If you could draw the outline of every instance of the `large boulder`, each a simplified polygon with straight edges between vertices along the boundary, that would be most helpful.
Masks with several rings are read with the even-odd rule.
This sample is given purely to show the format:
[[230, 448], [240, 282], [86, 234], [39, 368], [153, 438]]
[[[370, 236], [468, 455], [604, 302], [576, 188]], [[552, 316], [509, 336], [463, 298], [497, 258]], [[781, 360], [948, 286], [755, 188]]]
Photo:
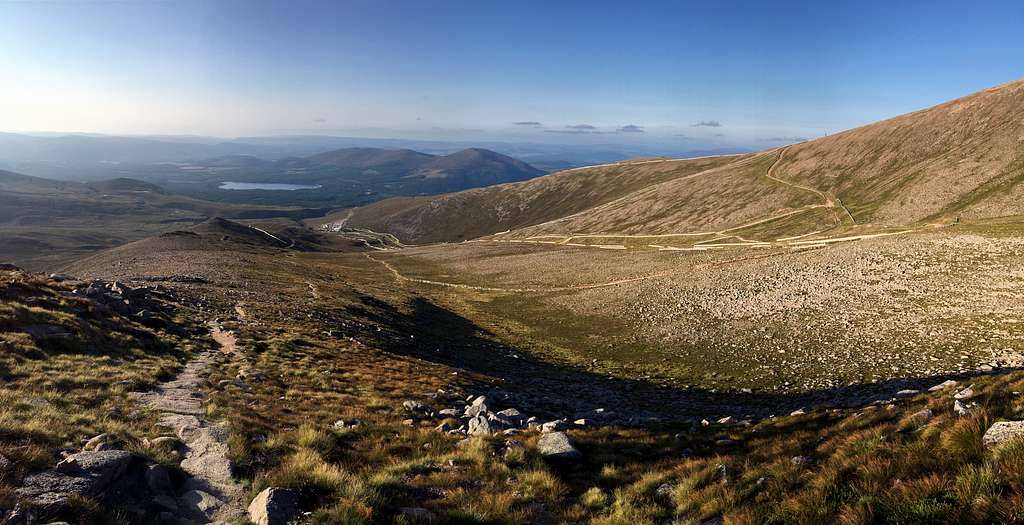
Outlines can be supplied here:
[[1011, 440], [1018, 439], [1024, 437], [1024, 421], [1005, 421], [995, 423], [988, 428], [983, 437], [983, 444], [986, 446], [996, 446]]
[[537, 442], [538, 450], [544, 458], [553, 459], [568, 459], [572, 460], [581, 458], [583, 456], [574, 446], [568, 435], [563, 432], [552, 432], [543, 434]]
[[297, 494], [290, 489], [271, 487], [260, 492], [247, 508], [251, 520], [257, 525], [286, 525], [298, 516]]

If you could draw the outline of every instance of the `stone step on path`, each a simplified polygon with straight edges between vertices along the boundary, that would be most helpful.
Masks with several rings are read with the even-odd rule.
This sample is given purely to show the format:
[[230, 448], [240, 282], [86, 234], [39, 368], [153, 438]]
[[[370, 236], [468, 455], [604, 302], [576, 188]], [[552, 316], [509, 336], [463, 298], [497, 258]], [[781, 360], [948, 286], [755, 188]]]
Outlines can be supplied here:
[[208, 386], [207, 375], [221, 353], [233, 353], [235, 349], [235, 336], [213, 324], [212, 335], [221, 347], [219, 351], [211, 350], [201, 354], [187, 364], [184, 370], [174, 379], [162, 384], [154, 391], [137, 396], [143, 406], [161, 412], [157, 425], [172, 430], [183, 443], [181, 468], [192, 477], [181, 488], [178, 500], [182, 523], [224, 523], [243, 519], [246, 515], [246, 491], [232, 477], [231, 463], [228, 458], [228, 430], [224, 424], [211, 422], [205, 416], [203, 390]]

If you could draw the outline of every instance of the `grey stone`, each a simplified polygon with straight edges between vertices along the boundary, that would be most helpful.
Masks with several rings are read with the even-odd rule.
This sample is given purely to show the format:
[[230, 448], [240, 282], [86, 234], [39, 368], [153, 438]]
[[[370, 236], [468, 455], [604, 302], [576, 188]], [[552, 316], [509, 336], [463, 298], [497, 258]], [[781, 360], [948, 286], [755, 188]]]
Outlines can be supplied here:
[[249, 518], [257, 525], [286, 525], [298, 516], [298, 501], [297, 494], [289, 489], [274, 487], [269, 487], [261, 492], [253, 499], [248, 508]]
[[977, 403], [970, 402], [966, 403], [962, 402], [962, 401], [958, 399], [954, 401], [954, 412], [960, 417], [967, 417], [971, 415], [978, 407]]
[[94, 496], [100, 493], [116, 479], [122, 475], [133, 457], [126, 451], [102, 451], [100, 452], [81, 452], [71, 457], [79, 468], [72, 473], [59, 472], [52, 470], [30, 475], [25, 478], [22, 486], [15, 491], [16, 495], [31, 501], [36, 505], [49, 509], [62, 508], [71, 496]]
[[469, 420], [468, 429], [469, 435], [481, 435], [485, 436], [491, 434], [491, 428], [490, 424], [486, 418], [482, 416], [476, 416]]
[[1004, 421], [994, 423], [986, 431], [982, 439], [984, 446], [995, 446], [1006, 442], [1024, 437], [1024, 421]]
[[513, 408], [502, 410], [496, 413], [498, 415], [507, 419], [521, 419], [522, 415], [517, 409]]
[[560, 420], [551, 421], [541, 424], [541, 431], [544, 433], [554, 432], [563, 429], [567, 426], [565, 422]]
[[468, 417], [475, 417], [479, 415], [486, 415], [489, 410], [486, 404], [481, 403], [468, 406], [465, 410], [464, 414]]
[[575, 447], [569, 437], [563, 432], [557, 432], [544, 433], [540, 438], [537, 443], [539, 453], [545, 458], [554, 459], [578, 459], [583, 456]]
[[965, 400], [969, 399], [974, 396], [973, 385], [971, 385], [953, 395], [954, 399], [959, 400]]

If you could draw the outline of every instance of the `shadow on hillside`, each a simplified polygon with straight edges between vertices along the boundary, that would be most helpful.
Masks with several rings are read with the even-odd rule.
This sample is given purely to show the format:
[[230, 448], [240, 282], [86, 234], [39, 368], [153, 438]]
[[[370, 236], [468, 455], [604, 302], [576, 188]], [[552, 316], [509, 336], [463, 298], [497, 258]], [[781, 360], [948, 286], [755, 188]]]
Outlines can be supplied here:
[[915, 379], [900, 379], [797, 393], [759, 393], [715, 392], [698, 388], [683, 389], [637, 380], [614, 378], [573, 367], [562, 366], [537, 359], [511, 346], [502, 343], [490, 333], [472, 321], [419, 296], [401, 308], [371, 296], [361, 295], [361, 305], [348, 308], [348, 313], [361, 321], [358, 337], [372, 341], [383, 350], [447, 365], [492, 377], [510, 397], [507, 404], [528, 413], [570, 417], [597, 408], [615, 411], [618, 417], [632, 417], [638, 423], [651, 416], [669, 420], [675, 420], [728, 415], [747, 417], [763, 417], [775, 414], [787, 414], [796, 408], [861, 406], [876, 400], [886, 400], [902, 389], [924, 389], [948, 379], [962, 380], [978, 374], [938, 375]]

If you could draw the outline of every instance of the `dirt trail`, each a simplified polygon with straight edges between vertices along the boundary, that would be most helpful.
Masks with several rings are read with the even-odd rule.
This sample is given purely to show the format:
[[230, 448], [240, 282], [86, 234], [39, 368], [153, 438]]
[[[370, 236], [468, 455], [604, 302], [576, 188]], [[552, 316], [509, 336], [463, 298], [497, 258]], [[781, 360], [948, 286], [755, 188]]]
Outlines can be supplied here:
[[214, 324], [211, 337], [219, 344], [220, 350], [208, 350], [195, 357], [175, 379], [161, 384], [155, 391], [139, 395], [139, 400], [145, 407], [161, 412], [158, 425], [173, 430], [183, 444], [184, 458], [181, 463], [182, 469], [192, 477], [184, 485], [177, 499], [183, 514], [199, 523], [218, 523], [239, 520], [245, 517], [246, 494], [244, 488], [232, 479], [227, 443], [228, 433], [226, 425], [207, 420], [202, 403], [209, 371], [215, 364], [219, 352], [230, 353], [235, 351], [236, 337]]
[[[839, 208], [845, 213], [852, 224], [858, 224], [852, 214], [842, 201], [831, 194], [811, 187], [795, 183], [779, 178], [773, 174], [778, 165], [780, 164], [789, 146], [780, 149], [778, 157], [766, 172], [766, 177], [779, 183], [792, 187], [817, 194], [824, 200], [824, 207], [829, 208]], [[837, 225], [842, 225], [842, 219], [836, 215]]]

